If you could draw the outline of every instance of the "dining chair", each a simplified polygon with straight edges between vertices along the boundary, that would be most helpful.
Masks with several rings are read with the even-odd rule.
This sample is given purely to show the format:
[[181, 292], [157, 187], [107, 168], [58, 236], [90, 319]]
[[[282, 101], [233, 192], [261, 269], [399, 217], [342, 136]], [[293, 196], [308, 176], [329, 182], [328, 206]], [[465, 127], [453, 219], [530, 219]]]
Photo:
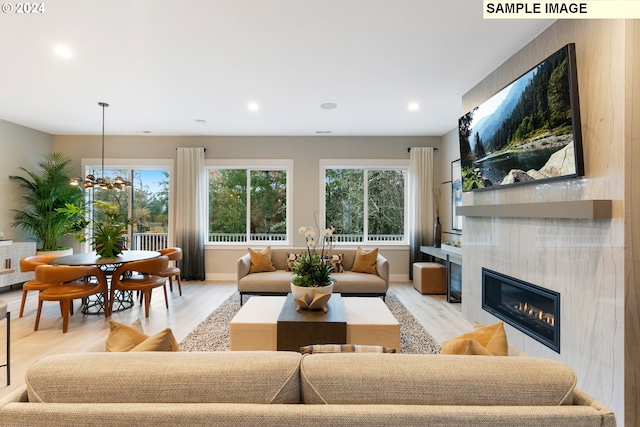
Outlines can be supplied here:
[[118, 267], [112, 275], [110, 293], [110, 301], [112, 301], [116, 291], [141, 291], [143, 295], [145, 310], [145, 317], [149, 318], [149, 309], [152, 290], [157, 287], [163, 287], [166, 307], [168, 309], [168, 302], [166, 286], [166, 278], [158, 275], [167, 269], [168, 265], [168, 257], [163, 255], [159, 257], [141, 261], [128, 262]]
[[73, 299], [79, 299], [88, 297], [95, 294], [102, 294], [104, 301], [108, 301], [108, 288], [106, 276], [99, 268], [92, 266], [71, 266], [41, 265], [36, 267], [36, 280], [49, 286], [39, 293], [39, 300], [34, 331], [38, 330], [43, 303], [45, 301], [60, 301], [60, 306], [61, 314], [63, 318], [63, 333], [67, 333], [71, 303]]
[[[158, 274], [161, 276], [169, 279], [169, 285], [170, 291], [173, 291], [172, 282], [172, 278], [176, 277], [179, 291], [179, 295], [182, 296], [181, 281], [180, 277], [181, 271], [177, 266], [173, 265], [169, 265], [167, 269]], [[183, 252], [181, 248], [177, 247], [172, 247], [158, 250], [162, 255], [166, 255], [170, 261], [177, 261], [182, 260]]]
[[[36, 267], [40, 265], [49, 264], [52, 259], [56, 258], [56, 256], [35, 255], [22, 258], [20, 261], [20, 268], [21, 272], [35, 272]], [[40, 282], [34, 278], [26, 282], [22, 285], [22, 299], [19, 313], [19, 317], [23, 317], [23, 315], [27, 294], [30, 291], [41, 291], [47, 288], [51, 284], [45, 284]]]

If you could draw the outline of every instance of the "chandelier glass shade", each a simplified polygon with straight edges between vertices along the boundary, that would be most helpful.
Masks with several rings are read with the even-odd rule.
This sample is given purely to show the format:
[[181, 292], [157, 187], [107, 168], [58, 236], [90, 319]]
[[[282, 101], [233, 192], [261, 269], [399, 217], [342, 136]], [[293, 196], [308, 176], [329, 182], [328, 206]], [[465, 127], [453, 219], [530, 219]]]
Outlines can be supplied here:
[[105, 179], [104, 175], [105, 169], [104, 164], [105, 154], [104, 156], [105, 144], [105, 133], [104, 129], [105, 121], [105, 108], [109, 106], [109, 104], [103, 102], [99, 102], [98, 105], [102, 107], [102, 141], [101, 164], [101, 177], [97, 178], [92, 174], [88, 174], [84, 179], [81, 177], [75, 177], [70, 180], [70, 185], [77, 186], [81, 185], [86, 189], [91, 189], [95, 188], [104, 189], [117, 190], [121, 191], [131, 186], [131, 183], [120, 176], [118, 176], [113, 180]]

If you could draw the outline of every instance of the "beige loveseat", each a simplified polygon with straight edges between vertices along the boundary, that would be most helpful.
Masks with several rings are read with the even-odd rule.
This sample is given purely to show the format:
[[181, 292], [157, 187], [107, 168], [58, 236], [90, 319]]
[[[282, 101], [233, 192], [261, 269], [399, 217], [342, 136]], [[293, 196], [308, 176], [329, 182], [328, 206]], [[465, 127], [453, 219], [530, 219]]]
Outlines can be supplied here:
[[[246, 254], [237, 261], [237, 285], [240, 296], [240, 301], [242, 305], [244, 295], [284, 295], [290, 292], [290, 284], [293, 278], [293, 273], [287, 270], [288, 254], [299, 254], [307, 250], [304, 248], [282, 248], [272, 247], [271, 252], [271, 261], [277, 271], [250, 273], [251, 260], [250, 253]], [[386, 258], [378, 253], [376, 265], [377, 274], [360, 273], [351, 271], [355, 259], [356, 249], [333, 249], [328, 251], [327, 255], [341, 254], [344, 271], [340, 273], [335, 272], [330, 275], [336, 279], [333, 292], [340, 293], [345, 296], [353, 295], [364, 296], [385, 296], [389, 285], [389, 264]]]
[[220, 352], [198, 353], [179, 352], [113, 353], [101, 352], [48, 356], [33, 364], [26, 373], [26, 385], [0, 401], [0, 426], [239, 426], [403, 426], [407, 425], [452, 426], [615, 426], [615, 417], [611, 411], [575, 387], [576, 375], [571, 368], [558, 362], [542, 359], [518, 357], [464, 356], [365, 353], [347, 353], [302, 355], [292, 352]]

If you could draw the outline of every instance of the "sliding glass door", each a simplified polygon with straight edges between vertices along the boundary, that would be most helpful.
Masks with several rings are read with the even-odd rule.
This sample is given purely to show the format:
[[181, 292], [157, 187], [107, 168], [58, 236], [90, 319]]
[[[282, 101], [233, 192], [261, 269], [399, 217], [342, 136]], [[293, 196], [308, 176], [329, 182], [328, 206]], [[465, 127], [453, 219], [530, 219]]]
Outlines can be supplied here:
[[[131, 187], [123, 191], [112, 189], [102, 189], [97, 187], [89, 191], [89, 199], [93, 201], [99, 200], [118, 206], [121, 212], [135, 219], [135, 224], [129, 228], [127, 239], [127, 248], [134, 250], [155, 250], [169, 247], [169, 185], [170, 173], [169, 169], [126, 169], [104, 169], [104, 178], [108, 182], [114, 182], [118, 176], [132, 183]], [[97, 177], [102, 177], [103, 173], [100, 169], [90, 171]]]

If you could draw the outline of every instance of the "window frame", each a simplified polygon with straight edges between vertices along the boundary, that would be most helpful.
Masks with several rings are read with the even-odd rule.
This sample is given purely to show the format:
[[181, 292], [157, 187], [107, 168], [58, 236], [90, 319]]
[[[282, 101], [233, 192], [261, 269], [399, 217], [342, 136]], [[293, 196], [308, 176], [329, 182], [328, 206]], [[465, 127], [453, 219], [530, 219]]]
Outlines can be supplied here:
[[[105, 158], [104, 161], [100, 158], [81, 158], [81, 168], [84, 172], [82, 176], [86, 176], [91, 171], [96, 169], [101, 170], [104, 162], [104, 170], [116, 170], [121, 169], [128, 170], [129, 174], [133, 170], [156, 170], [161, 169], [169, 171], [169, 190], [168, 213], [168, 226], [167, 241], [169, 246], [174, 246], [174, 224], [175, 200], [174, 193], [175, 168], [173, 159], [123, 159]], [[89, 242], [80, 243], [82, 251], [90, 252], [91, 250]], [[132, 215], [131, 199], [128, 206], [128, 216]]]
[[[205, 161], [205, 171], [207, 175], [207, 238], [204, 246], [215, 247], [240, 246], [245, 247], [248, 245], [255, 247], [262, 246], [290, 246], [292, 241], [292, 228], [293, 224], [292, 211], [292, 203], [293, 159], [210, 159]], [[286, 206], [285, 210], [286, 214], [286, 238], [282, 241], [266, 241], [250, 240], [250, 217], [251, 201], [250, 196], [251, 190], [250, 179], [247, 183], [247, 210], [246, 214], [247, 222], [246, 226], [247, 240], [242, 242], [212, 242], [208, 240], [209, 234], [209, 170], [215, 169], [241, 169], [262, 171], [271, 170], [282, 170], [286, 172]]]
[[[319, 204], [322, 214], [320, 219], [320, 227], [325, 228], [326, 196], [326, 169], [362, 169], [365, 171], [363, 184], [365, 189], [364, 206], [364, 232], [363, 241], [356, 244], [366, 246], [382, 246], [389, 247], [396, 246], [405, 247], [409, 245], [408, 209], [409, 203], [408, 185], [409, 181], [409, 160], [401, 159], [320, 159], [319, 164], [319, 170], [320, 176], [319, 183], [320, 187], [319, 191], [320, 197]], [[367, 171], [374, 170], [399, 170], [397, 169], [405, 170], [404, 185], [404, 225], [403, 229], [404, 237], [402, 241], [394, 241], [390, 242], [380, 241], [372, 241], [368, 239], [368, 176]], [[357, 245], [351, 242], [335, 242], [333, 246], [352, 246]]]

